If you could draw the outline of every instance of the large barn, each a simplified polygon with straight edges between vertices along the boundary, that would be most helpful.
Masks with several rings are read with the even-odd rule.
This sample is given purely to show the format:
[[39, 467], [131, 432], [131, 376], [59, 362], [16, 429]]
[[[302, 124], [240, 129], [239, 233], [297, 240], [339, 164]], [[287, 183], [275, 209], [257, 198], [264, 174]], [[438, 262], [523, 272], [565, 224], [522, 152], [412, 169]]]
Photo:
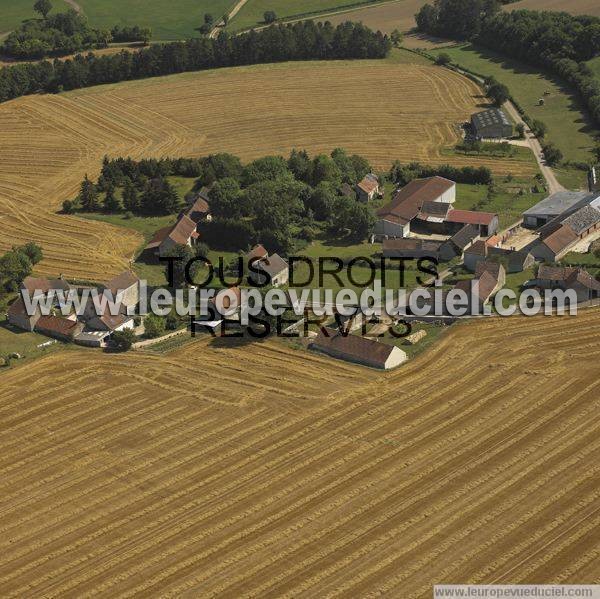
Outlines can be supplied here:
[[471, 117], [471, 123], [474, 135], [479, 139], [493, 139], [510, 138], [513, 134], [513, 126], [503, 111], [497, 108], [493, 108], [477, 113]]

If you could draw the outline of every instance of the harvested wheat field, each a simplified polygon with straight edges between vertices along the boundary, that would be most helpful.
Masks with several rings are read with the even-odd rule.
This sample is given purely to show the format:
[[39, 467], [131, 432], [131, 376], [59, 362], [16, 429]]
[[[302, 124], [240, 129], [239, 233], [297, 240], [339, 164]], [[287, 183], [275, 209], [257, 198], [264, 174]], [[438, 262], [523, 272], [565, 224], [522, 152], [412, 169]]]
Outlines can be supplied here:
[[534, 10], [543, 10], [565, 12], [577, 15], [587, 15], [600, 16], [600, 3], [596, 0], [520, 0], [518, 2], [505, 6], [505, 10], [517, 10], [521, 9]]
[[[396, 29], [404, 33], [408, 32], [416, 27], [415, 16], [422, 6], [430, 2], [426, 0], [396, 0], [387, 3], [346, 11], [333, 15], [328, 15], [322, 18], [335, 25], [348, 21], [359, 21], [374, 30], [378, 30], [389, 34]], [[427, 48], [427, 41], [419, 46]], [[409, 43], [407, 47], [413, 47], [418, 45]]]
[[338, 146], [366, 155], [378, 168], [388, 168], [393, 160], [418, 160], [429, 163], [486, 164], [501, 172], [533, 172], [535, 165], [522, 161], [441, 156], [440, 149], [458, 141], [456, 124], [468, 118], [485, 101], [476, 85], [460, 75], [429, 65], [395, 64], [381, 60], [330, 63], [298, 63], [227, 69], [98, 87], [56, 96], [30, 96], [0, 105], [0, 129], [3, 133], [0, 148], [0, 251], [27, 239], [42, 243], [46, 257], [39, 269], [41, 274], [57, 274], [86, 279], [102, 279], [124, 268], [141, 241], [137, 234], [110, 226], [56, 214], [65, 199], [74, 197], [84, 175], [97, 176], [103, 156], [198, 156], [213, 152], [230, 151], [247, 160], [270, 153], [287, 153], [294, 147], [327, 152]]
[[110, 356], [88, 351], [68, 351], [4, 373], [0, 378], [0, 514], [0, 585], [3, 597], [370, 597], [430, 598], [433, 582], [600, 583], [600, 398], [598, 394], [600, 313], [597, 309], [572, 318], [492, 320], [456, 327], [434, 348], [400, 371], [387, 375], [289, 349], [273, 342], [238, 348], [210, 348], [201, 339], [162, 357], [138, 353]]

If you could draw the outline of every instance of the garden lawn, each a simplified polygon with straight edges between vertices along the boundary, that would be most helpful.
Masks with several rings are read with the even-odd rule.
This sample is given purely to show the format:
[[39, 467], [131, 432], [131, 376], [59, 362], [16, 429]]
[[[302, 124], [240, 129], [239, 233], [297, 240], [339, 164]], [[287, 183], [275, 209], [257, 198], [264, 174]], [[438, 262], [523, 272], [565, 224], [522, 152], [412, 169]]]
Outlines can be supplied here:
[[[516, 178], [510, 181], [496, 177], [496, 190], [491, 196], [487, 186], [481, 185], [457, 184], [457, 198], [454, 209], [482, 211], [495, 213], [499, 214], [500, 231], [519, 221], [523, 212], [537, 203], [547, 195], [545, 191], [541, 190], [537, 193], [530, 191], [536, 184], [531, 180]], [[521, 196], [519, 190], [524, 190]]]
[[[57, 349], [66, 347], [61, 342], [53, 343], [47, 347], [43, 348], [38, 348], [39, 345], [53, 340], [51, 338], [35, 333], [20, 330], [8, 326], [6, 322], [0, 322], [0, 357], [5, 357], [14, 353], [19, 353], [24, 359], [39, 357]], [[0, 366], [0, 375], [5, 369]], [[19, 361], [14, 361], [13, 364], [21, 363]]]
[[[455, 63], [482, 76], [493, 76], [508, 87], [515, 99], [531, 118], [543, 121], [548, 127], [547, 139], [559, 147], [567, 160], [585, 162], [590, 158], [590, 150], [594, 145], [594, 137], [598, 132], [590, 122], [583, 106], [572, 91], [561, 81], [550, 75], [541, 74], [536, 68], [502, 56], [486, 49], [467, 44], [443, 49], [430, 51], [432, 55], [448, 54]], [[545, 105], [539, 106], [537, 101], [544, 97]], [[551, 94], [543, 96], [547, 90]]]

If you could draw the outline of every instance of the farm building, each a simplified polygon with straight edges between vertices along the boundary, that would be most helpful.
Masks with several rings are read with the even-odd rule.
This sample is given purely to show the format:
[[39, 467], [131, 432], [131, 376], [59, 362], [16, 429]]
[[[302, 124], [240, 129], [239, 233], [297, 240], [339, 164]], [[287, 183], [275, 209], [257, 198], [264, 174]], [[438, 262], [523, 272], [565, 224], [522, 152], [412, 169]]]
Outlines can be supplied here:
[[35, 326], [35, 331], [48, 336], [67, 342], [71, 342], [78, 335], [83, 332], [84, 324], [75, 318], [67, 318], [60, 316], [41, 316], [38, 320]]
[[375, 227], [375, 235], [384, 238], [388, 237], [395, 238], [408, 237], [411, 231], [411, 223], [419, 214], [424, 204], [428, 206], [432, 203], [437, 202], [447, 204], [453, 204], [456, 199], [456, 185], [453, 181], [437, 176], [413, 180], [396, 193], [390, 203], [383, 207], [377, 212], [378, 220]]
[[22, 297], [18, 297], [9, 307], [7, 313], [7, 319], [9, 324], [20, 329], [31, 332], [34, 330], [35, 326], [42, 315], [38, 307], [36, 311], [31, 317], [27, 312], [25, 304]]
[[400, 238], [398, 239], [387, 239], [383, 241], [383, 254], [384, 258], [403, 258], [407, 259], [430, 258], [439, 259], [439, 254], [441, 242], [429, 241], [412, 238]]
[[103, 285], [103, 289], [110, 291], [115, 302], [120, 302], [126, 308], [135, 307], [140, 301], [139, 278], [131, 271], [125, 271]]
[[585, 270], [581, 268], [561, 267], [555, 267], [542, 264], [539, 268], [537, 278], [531, 281], [531, 285], [537, 287], [544, 289], [557, 289], [566, 290], [573, 289], [576, 293], [578, 303], [589, 301], [600, 297], [600, 282], [593, 277]]
[[471, 117], [471, 125], [473, 130], [473, 134], [479, 139], [493, 139], [508, 138], [513, 135], [513, 126], [503, 111], [497, 108], [493, 108], [477, 113]]
[[56, 279], [38, 278], [29, 276], [25, 278], [20, 285], [20, 292], [21, 296], [9, 306], [7, 313], [8, 322], [15, 327], [31, 332], [35, 327], [42, 314], [38, 307], [34, 315], [29, 316], [27, 312], [25, 303], [23, 299], [25, 293], [30, 299], [54, 291], [67, 293], [71, 288], [70, 284], [66, 281], [62, 279]]
[[475, 277], [479, 278], [486, 272], [492, 275], [497, 281], [499, 288], [503, 287], [506, 281], [506, 271], [503, 265], [498, 262], [495, 262], [490, 260], [486, 260], [478, 263], [476, 267], [475, 273]]
[[46, 294], [51, 291], [59, 291], [68, 292], [71, 287], [69, 283], [62, 279], [51, 279], [31, 277], [26, 277], [21, 284], [20, 287], [21, 292], [28, 291], [29, 297], [34, 297], [40, 294]]
[[522, 272], [532, 267], [535, 263], [535, 259], [533, 255], [526, 251], [511, 251], [508, 255], [508, 262], [507, 273], [515, 273]]
[[484, 270], [480, 276], [471, 280], [464, 280], [460, 281], [455, 285], [454, 289], [463, 291], [469, 298], [471, 302], [473, 297], [477, 302], [477, 306], [471, 306], [471, 308], [477, 308], [481, 309], [502, 286], [502, 285], [494, 273], [488, 270]]
[[475, 272], [478, 263], [481, 261], [486, 259], [488, 255], [489, 247], [484, 240], [480, 239], [471, 245], [464, 253], [464, 267], [471, 272]]
[[336, 358], [379, 369], [389, 370], [402, 364], [408, 359], [406, 353], [399, 348], [352, 334], [344, 335], [334, 329], [324, 329], [311, 344], [311, 348]]
[[367, 202], [371, 201], [376, 197], [380, 195], [380, 184], [379, 179], [374, 173], [367, 174], [356, 186], [355, 190], [358, 200], [362, 202]]
[[[271, 285], [277, 287], [287, 284], [289, 277], [289, 267], [286, 261], [277, 254], [270, 255], [268, 251], [261, 245], [257, 245], [245, 256], [247, 265], [267, 274]], [[266, 277], [262, 277], [255, 272], [249, 277], [259, 284], [266, 282]]]
[[111, 335], [111, 331], [84, 331], [73, 337], [75, 344], [87, 347], [92, 347], [96, 348], [105, 347]]
[[531, 253], [537, 260], [541, 261], [554, 262], [559, 260], [576, 244], [579, 239], [573, 230], [568, 226], [562, 226], [537, 244], [532, 248]]
[[579, 241], [600, 230], [600, 196], [596, 197], [596, 194], [588, 194], [585, 198], [578, 202], [543, 226], [540, 230], [540, 242], [532, 248], [531, 252], [537, 260], [548, 261], [557, 261], [562, 257]]
[[411, 182], [395, 194], [393, 200], [378, 211], [378, 220], [375, 227], [375, 236], [379, 238], [406, 238], [412, 233], [430, 235], [454, 235], [467, 225], [471, 225], [477, 229], [479, 235], [488, 237], [498, 231], [498, 214], [454, 209], [453, 204], [456, 199], [456, 183], [440, 177], [432, 177], [427, 179], [418, 179]]
[[477, 228], [480, 236], [485, 237], [493, 235], [498, 231], [499, 225], [499, 220], [498, 215], [494, 213], [465, 210], [450, 210], [446, 219], [446, 230], [453, 233], [460, 231], [466, 225], [471, 225]]
[[440, 246], [440, 258], [444, 261], [449, 261], [458, 256], [462, 258], [464, 251], [472, 245], [477, 239], [478, 241], [480, 235], [478, 227], [471, 225], [465, 225], [449, 239]]
[[88, 327], [96, 331], [103, 331], [112, 333], [118, 331], [129, 329], [133, 330], [135, 327], [133, 317], [123, 314], [112, 315], [107, 309], [103, 315], [95, 315], [87, 321]]
[[523, 223], [525, 227], [535, 229], [539, 228], [567, 211], [591, 195], [586, 192], [581, 192], [565, 191], [555, 193], [549, 196], [523, 213]]
[[210, 208], [208, 203], [202, 196], [198, 196], [186, 213], [189, 218], [197, 225], [201, 222], [213, 220], [210, 214]]
[[163, 256], [176, 245], [184, 245], [193, 246], [196, 242], [199, 236], [196, 230], [197, 224], [187, 215], [183, 214], [174, 225], [158, 230], [145, 248], [142, 254], [143, 258], [147, 261], [156, 260], [158, 257]]

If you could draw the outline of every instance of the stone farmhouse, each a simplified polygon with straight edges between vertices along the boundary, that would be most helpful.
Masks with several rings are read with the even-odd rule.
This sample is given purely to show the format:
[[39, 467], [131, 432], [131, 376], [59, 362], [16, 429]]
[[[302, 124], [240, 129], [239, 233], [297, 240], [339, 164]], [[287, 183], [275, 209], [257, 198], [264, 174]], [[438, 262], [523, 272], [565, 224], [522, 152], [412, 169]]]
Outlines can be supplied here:
[[199, 191], [188, 198], [188, 208], [179, 214], [177, 221], [174, 225], [163, 228], [157, 231], [151, 240], [143, 250], [141, 257], [145, 262], [152, 262], [165, 255], [176, 245], [186, 245], [192, 247], [196, 244], [199, 238], [198, 225], [203, 222], [212, 220], [209, 203], [209, 196], [210, 188], [204, 187]]

